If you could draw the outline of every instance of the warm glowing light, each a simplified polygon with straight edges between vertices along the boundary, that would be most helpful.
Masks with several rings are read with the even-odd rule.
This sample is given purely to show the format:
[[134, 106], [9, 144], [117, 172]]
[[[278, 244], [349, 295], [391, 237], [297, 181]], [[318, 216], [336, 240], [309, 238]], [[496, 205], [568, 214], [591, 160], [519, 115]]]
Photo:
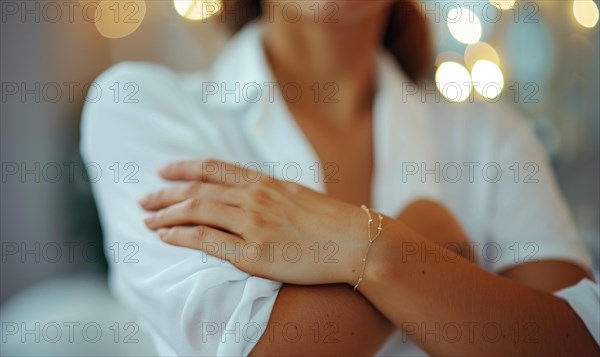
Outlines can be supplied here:
[[223, 0], [173, 0], [176, 11], [183, 17], [190, 20], [203, 20], [207, 19], [212, 16], [218, 14], [222, 10], [223, 6]]
[[500, 9], [505, 10], [511, 9], [514, 5], [516, 1], [517, 0], [489, 0], [490, 3], [496, 7]]
[[463, 102], [470, 96], [472, 89], [470, 74], [466, 68], [457, 62], [443, 62], [438, 68], [435, 77], [436, 85], [440, 93], [448, 100], [452, 102]]
[[127, 36], [134, 32], [141, 24], [146, 14], [146, 4], [144, 0], [130, 0], [126, 1], [116, 0], [102, 0], [96, 8], [95, 19], [95, 24], [97, 29], [104, 37], [116, 39]]
[[467, 8], [459, 8], [455, 7], [448, 11], [447, 22], [448, 20], [448, 27], [454, 38], [463, 43], [468, 44], [476, 43], [481, 39], [482, 33], [482, 25], [477, 15]]
[[499, 66], [501, 61], [497, 52], [492, 46], [487, 43], [483, 42], [478, 42], [470, 45], [466, 48], [464, 56], [465, 63], [468, 68], [472, 69], [476, 62], [480, 60], [487, 60], [494, 63]]
[[598, 22], [599, 18], [599, 10], [597, 6], [593, 0], [575, 0], [573, 4], [573, 13], [575, 18], [580, 25], [587, 28], [591, 28], [595, 27]]
[[504, 76], [497, 64], [487, 60], [480, 60], [475, 63], [471, 74], [474, 88], [477, 92], [487, 99], [495, 99], [500, 96], [504, 87]]

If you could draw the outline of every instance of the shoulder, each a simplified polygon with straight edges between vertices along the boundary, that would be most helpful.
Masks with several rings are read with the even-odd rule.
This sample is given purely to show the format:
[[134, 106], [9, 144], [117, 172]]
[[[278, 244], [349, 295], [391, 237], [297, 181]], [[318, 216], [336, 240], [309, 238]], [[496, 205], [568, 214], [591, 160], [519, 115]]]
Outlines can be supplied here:
[[[180, 85], [184, 77], [161, 65], [143, 62], [122, 62], [111, 67], [98, 76], [94, 81], [87, 96], [83, 113], [83, 120], [87, 122], [94, 122], [98, 116], [103, 116], [108, 113], [124, 113], [140, 111], [171, 111], [176, 108], [181, 108], [181, 104], [185, 101], [185, 93]], [[109, 118], [104, 117], [103, 123]]]
[[499, 155], [516, 146], [541, 146], [530, 122], [519, 110], [509, 103], [489, 103], [485, 102], [461, 103], [452, 103], [440, 102], [429, 107], [428, 123], [438, 142], [445, 146], [452, 146], [457, 149], [461, 147], [467, 151], [478, 152], [482, 154], [486, 153], [493, 156]]
[[204, 73], [178, 73], [161, 65], [143, 62], [124, 62], [113, 66], [98, 76], [91, 87], [82, 112], [81, 135], [81, 149], [84, 156], [93, 156], [103, 151], [109, 150], [109, 146], [115, 150], [125, 150], [129, 147], [136, 147], [168, 145], [176, 138], [180, 141], [199, 139], [197, 135], [206, 136], [213, 130], [209, 117], [198, 104], [197, 98]]
[[448, 103], [443, 101], [430, 106], [431, 118], [433, 125], [443, 127], [461, 127], [471, 131], [482, 131], [485, 133], [490, 133], [501, 134], [507, 132], [521, 131], [530, 129], [530, 125], [524, 116], [513, 106], [508, 103], [469, 102], [459, 103]]

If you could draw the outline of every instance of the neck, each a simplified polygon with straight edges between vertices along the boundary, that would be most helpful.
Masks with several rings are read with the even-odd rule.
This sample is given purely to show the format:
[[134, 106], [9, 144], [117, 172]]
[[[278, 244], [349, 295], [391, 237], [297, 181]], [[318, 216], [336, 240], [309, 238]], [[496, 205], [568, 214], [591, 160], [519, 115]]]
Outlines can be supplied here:
[[[385, 12], [383, 14], [363, 19], [362, 23], [344, 24], [328, 24], [320, 23], [310, 24], [294, 23], [276, 18], [268, 24], [264, 44], [273, 73], [282, 87], [290, 83], [302, 87], [302, 96], [297, 100], [289, 100], [294, 98], [286, 98], [289, 107], [293, 114], [298, 114], [308, 117], [326, 120], [336, 125], [344, 125], [364, 117], [366, 113], [371, 113], [375, 86], [375, 62], [385, 27]], [[291, 91], [290, 97], [295, 97], [296, 91]]]

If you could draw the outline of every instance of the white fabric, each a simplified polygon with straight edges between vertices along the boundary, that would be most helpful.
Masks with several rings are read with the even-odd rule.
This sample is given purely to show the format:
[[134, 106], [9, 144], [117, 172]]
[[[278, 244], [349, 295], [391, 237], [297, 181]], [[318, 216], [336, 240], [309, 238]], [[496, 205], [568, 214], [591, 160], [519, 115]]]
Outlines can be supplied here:
[[600, 286], [588, 279], [582, 279], [579, 283], [571, 287], [566, 288], [555, 293], [554, 295], [568, 302], [569, 304], [582, 320], [598, 345], [600, 345]]
[[[122, 63], [108, 70], [97, 79], [105, 95], [84, 107], [82, 133], [82, 152], [87, 162], [104, 173], [93, 185], [104, 229], [113, 291], [126, 303], [138, 312], [153, 330], [158, 349], [165, 354], [235, 356], [248, 354], [264, 330], [249, 336], [267, 323], [281, 284], [252, 276], [201, 252], [162, 244], [142, 223], [145, 213], [138, 207], [137, 200], [146, 193], [173, 184], [162, 181], [155, 172], [161, 164], [182, 159], [216, 158], [236, 162], [276, 166], [273, 173], [280, 178], [286, 173], [283, 168], [288, 163], [287, 178], [297, 177], [293, 165], [297, 164], [303, 170], [298, 182], [319, 191], [324, 191], [323, 179], [315, 180], [314, 163], [318, 162], [316, 154], [289, 113], [279, 92], [270, 90], [273, 80], [261, 44], [261, 27], [255, 24], [246, 28], [234, 38], [209, 73], [177, 74], [161, 66], [145, 63]], [[531, 252], [534, 259], [557, 259], [571, 261], [589, 269], [589, 258], [578, 239], [571, 219], [558, 190], [542, 148], [529, 127], [516, 113], [499, 104], [477, 104], [449, 105], [430, 93], [424, 98], [414, 92], [408, 81], [388, 55], [382, 52], [378, 65], [378, 87], [374, 116], [375, 168], [372, 192], [374, 209], [394, 217], [411, 201], [420, 197], [441, 200], [454, 212], [476, 246], [477, 258], [486, 269], [496, 273], [525, 260]], [[397, 333], [379, 352], [385, 355], [412, 355], [423, 353]], [[140, 89], [134, 97], [139, 103], [128, 103], [114, 95], [114, 84], [122, 87], [132, 82]], [[482, 177], [482, 167], [494, 162], [504, 170], [500, 182], [490, 183]], [[528, 162], [536, 163], [538, 183], [524, 183], [523, 178], [532, 171], [522, 168]], [[431, 169], [440, 164], [439, 176], [411, 174], [415, 166]], [[516, 162], [521, 166], [519, 183], [514, 183], [514, 172], [508, 167]], [[127, 263], [123, 258], [134, 248], [139, 248], [133, 256], [139, 262]], [[451, 168], [462, 167], [462, 179], [456, 180]], [[127, 182], [124, 176], [132, 171], [138, 169], [133, 177], [138, 183]], [[239, 83], [238, 97], [223, 90], [234, 90]], [[115, 179], [115, 162], [120, 169], [120, 177]], [[479, 163], [470, 176], [468, 166]], [[495, 173], [491, 167], [487, 173], [493, 180]], [[213, 84], [222, 87], [215, 96]]]

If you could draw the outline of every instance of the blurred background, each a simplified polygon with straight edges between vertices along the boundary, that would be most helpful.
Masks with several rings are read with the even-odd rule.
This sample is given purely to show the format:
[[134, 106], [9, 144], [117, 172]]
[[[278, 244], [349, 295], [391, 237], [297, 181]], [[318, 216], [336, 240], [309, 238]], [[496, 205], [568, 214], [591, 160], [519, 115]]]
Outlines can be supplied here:
[[[0, 230], [1, 235], [0, 318], [2, 325], [1, 354], [8, 355], [148, 355], [153, 353], [152, 344], [130, 312], [118, 304], [109, 294], [105, 283], [106, 259], [102, 250], [102, 234], [86, 174], [78, 152], [80, 114], [86, 95], [94, 90], [94, 78], [113, 64], [127, 60], [158, 62], [180, 71], [207, 69], [230, 36], [223, 23], [223, 16], [237, 16], [224, 13], [221, 0], [148, 0], [10, 1], [0, 0], [1, 99], [0, 124], [2, 166]], [[437, 56], [435, 66], [431, 68], [431, 80], [449, 101], [509, 101], [529, 118], [550, 156], [562, 190], [570, 206], [581, 236], [592, 256], [597, 272], [600, 261], [600, 142], [600, 58], [598, 2], [590, 0], [496, 1], [426, 1], [417, 3], [429, 20], [435, 36]], [[472, 81], [482, 83], [461, 94], [443, 90], [445, 83]]]

